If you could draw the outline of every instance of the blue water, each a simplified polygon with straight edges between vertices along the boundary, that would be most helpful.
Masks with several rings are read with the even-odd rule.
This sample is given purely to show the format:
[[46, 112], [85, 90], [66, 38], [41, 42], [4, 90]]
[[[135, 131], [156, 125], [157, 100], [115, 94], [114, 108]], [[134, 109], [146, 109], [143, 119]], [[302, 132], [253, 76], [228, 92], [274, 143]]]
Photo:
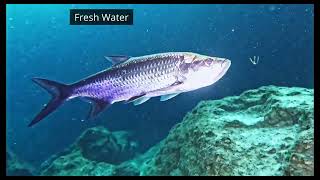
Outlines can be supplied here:
[[[21, 158], [33, 164], [38, 165], [52, 155], [68, 147], [86, 128], [98, 125], [102, 125], [112, 130], [125, 130], [133, 132], [140, 145], [140, 152], [144, 151], [165, 137], [172, 126], [181, 121], [185, 114], [189, 111], [201, 100], [217, 99], [233, 95], [238, 95], [245, 90], [259, 87], [264, 85], [295, 86], [313, 88], [314, 44], [314, 12], [313, 5], [224, 5], [219, 5], [7, 5], [7, 52], [6, 56], [7, 114], [6, 122], [7, 136], [7, 146]], [[139, 106], [119, 103], [114, 105], [102, 113], [95, 121], [83, 121], [89, 110], [89, 104], [78, 100], [69, 101], [48, 117], [32, 128], [27, 128], [28, 124], [50, 98], [49, 94], [31, 81], [31, 77], [41, 77], [66, 83], [71, 83], [109, 67], [110, 63], [104, 59], [105, 55], [123, 54], [131, 56], [138, 56], [169, 51], [189, 51], [212, 56], [225, 57], [231, 60], [232, 64], [226, 75], [214, 85], [195, 91], [182, 94], [166, 102], [160, 102], [158, 98], [154, 98]], [[134, 10], [134, 26], [69, 26], [69, 12], [70, 8], [118, 8]], [[248, 58], [259, 55], [260, 59], [259, 64], [253, 65]]]

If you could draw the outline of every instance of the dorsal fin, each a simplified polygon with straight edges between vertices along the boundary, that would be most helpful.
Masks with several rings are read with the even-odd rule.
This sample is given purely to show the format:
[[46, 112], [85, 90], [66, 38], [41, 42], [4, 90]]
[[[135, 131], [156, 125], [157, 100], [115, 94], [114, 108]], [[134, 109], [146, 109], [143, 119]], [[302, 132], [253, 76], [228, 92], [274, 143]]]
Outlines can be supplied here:
[[104, 56], [106, 59], [114, 65], [117, 64], [119, 64], [126, 61], [131, 58], [131, 56], [127, 56], [120, 55], [116, 56]]

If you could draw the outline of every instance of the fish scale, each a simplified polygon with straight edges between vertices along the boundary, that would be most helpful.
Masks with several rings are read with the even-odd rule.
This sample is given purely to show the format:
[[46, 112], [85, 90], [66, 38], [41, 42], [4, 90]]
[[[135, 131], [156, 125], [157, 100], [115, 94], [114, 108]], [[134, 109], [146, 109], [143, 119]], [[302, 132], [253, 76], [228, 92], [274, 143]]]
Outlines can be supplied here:
[[[175, 62], [171, 60], [177, 57], [172, 55], [172, 59], [167, 59], [171, 56], [161, 57], [162, 58], [157, 57], [153, 59], [149, 58], [146, 60], [142, 60], [138, 65], [134, 62], [129, 63], [125, 65], [116, 66], [115, 68], [126, 68], [117, 70], [121, 71], [125, 70], [126, 74], [122, 74], [122, 81], [116, 81], [115, 85], [119, 89], [115, 90], [111, 90], [110, 94], [116, 94], [117, 98], [117, 101], [126, 100], [133, 96], [132, 93], [136, 95], [148, 91], [152, 91], [163, 88], [173, 83], [174, 83], [175, 79], [174, 75], [177, 68], [173, 62]], [[119, 77], [115, 77], [116, 79], [120, 79]], [[139, 66], [139, 68], [134, 66]]]

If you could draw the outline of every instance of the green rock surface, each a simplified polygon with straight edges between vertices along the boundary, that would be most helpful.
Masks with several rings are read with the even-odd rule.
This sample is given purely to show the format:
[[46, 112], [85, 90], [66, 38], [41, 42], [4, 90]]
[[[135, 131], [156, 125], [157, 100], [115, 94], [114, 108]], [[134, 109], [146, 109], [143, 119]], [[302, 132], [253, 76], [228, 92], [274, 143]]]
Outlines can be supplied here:
[[182, 122], [176, 125], [171, 131], [154, 157], [150, 160], [148, 165], [143, 167], [141, 171], [141, 175], [249, 175], [314, 175], [314, 145], [313, 141], [314, 137], [314, 97], [313, 90], [309, 89], [293, 87], [292, 88], [271, 86], [265, 86], [258, 89], [250, 90], [243, 93], [239, 96], [227, 97], [220, 100], [206, 101], [202, 101], [190, 112], [185, 117]]
[[[41, 175], [77, 175], [98, 176], [115, 175], [116, 167], [124, 161], [131, 159], [136, 156], [136, 150], [138, 146], [136, 142], [132, 140], [128, 132], [122, 131], [111, 132], [103, 127], [100, 126], [88, 129], [76, 140], [76, 142], [63, 152], [53, 156], [53, 157], [43, 164], [41, 168]], [[120, 168], [124, 168], [123, 166], [119, 166]]]
[[[107, 141], [103, 141], [99, 138], [87, 138], [84, 144], [79, 140], [75, 143], [82, 144], [82, 151], [76, 148], [59, 156], [42, 171], [42, 175], [170, 175], [174, 176], [185, 175], [195, 176], [202, 175], [314, 175], [314, 95], [312, 89], [293, 87], [264, 86], [260, 88], [246, 91], [239, 96], [227, 97], [219, 100], [205, 101], [200, 102], [194, 109], [185, 116], [182, 122], [173, 127], [166, 138], [145, 153], [134, 158], [120, 163], [112, 163], [104, 161], [97, 161], [95, 155], [85, 155], [87, 151], [95, 150], [108, 145], [104, 145]], [[105, 157], [112, 151], [98, 151], [102, 153], [100, 157]], [[98, 133], [94, 136], [104, 137]], [[99, 128], [99, 132], [105, 131]], [[99, 148], [95, 147], [97, 143]]]
[[9, 176], [31, 176], [35, 175], [34, 169], [31, 165], [26, 163], [26, 162], [21, 161], [13, 152], [7, 150], [6, 153], [6, 175]]
[[97, 161], [101, 162], [105, 162], [113, 164], [118, 164], [133, 157], [134, 157], [137, 147], [137, 143], [131, 140], [130, 139], [130, 135], [127, 131], [123, 131], [109, 132], [106, 128], [100, 127], [96, 127], [87, 130], [83, 134], [79, 139], [76, 147], [80, 147], [79, 148], [83, 156], [88, 159]]

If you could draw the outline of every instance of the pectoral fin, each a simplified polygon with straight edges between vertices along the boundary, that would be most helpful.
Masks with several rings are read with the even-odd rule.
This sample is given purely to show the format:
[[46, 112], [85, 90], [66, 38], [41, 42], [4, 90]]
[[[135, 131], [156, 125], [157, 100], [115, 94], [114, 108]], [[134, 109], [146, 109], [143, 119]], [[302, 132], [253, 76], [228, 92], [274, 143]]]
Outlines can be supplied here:
[[177, 81], [167, 87], [161, 88], [150, 92], [159, 92], [168, 91], [178, 87], [184, 83], [181, 81]]
[[126, 104], [133, 102], [141, 98], [146, 95], [146, 93], [142, 93], [136, 96], [134, 96], [124, 102]]
[[181, 93], [177, 93], [173, 94], [165, 95], [161, 96], [160, 101], [166, 101], [170, 99], [175, 97], [176, 96], [180, 94]]
[[139, 98], [133, 101], [133, 104], [136, 106], [141, 104], [149, 100], [151, 98], [149, 97], [142, 97], [140, 98]]

